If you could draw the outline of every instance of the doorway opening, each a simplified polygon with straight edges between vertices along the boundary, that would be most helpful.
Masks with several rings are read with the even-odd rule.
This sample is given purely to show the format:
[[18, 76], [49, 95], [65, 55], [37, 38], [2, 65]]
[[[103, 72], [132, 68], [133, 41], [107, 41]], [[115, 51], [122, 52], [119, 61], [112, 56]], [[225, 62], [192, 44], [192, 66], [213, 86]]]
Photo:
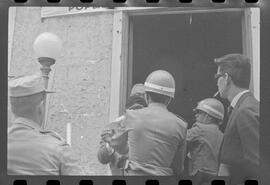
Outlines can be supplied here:
[[131, 37], [129, 44], [129, 53], [128, 60], [129, 70], [127, 92], [129, 92], [133, 84], [144, 82], [148, 74], [155, 70], [161, 69], [166, 70], [174, 76], [176, 83], [176, 91], [175, 98], [167, 108], [172, 112], [182, 117], [191, 125], [194, 121], [194, 116], [192, 110], [196, 105], [199, 100], [212, 96], [217, 90], [216, 80], [213, 78], [217, 68], [214, 62], [214, 58], [220, 57], [229, 53], [243, 53], [242, 44], [242, 25], [243, 11], [232, 11], [228, 12], [213, 12], [173, 14], [159, 15], [151, 15], [129, 16], [129, 37]]

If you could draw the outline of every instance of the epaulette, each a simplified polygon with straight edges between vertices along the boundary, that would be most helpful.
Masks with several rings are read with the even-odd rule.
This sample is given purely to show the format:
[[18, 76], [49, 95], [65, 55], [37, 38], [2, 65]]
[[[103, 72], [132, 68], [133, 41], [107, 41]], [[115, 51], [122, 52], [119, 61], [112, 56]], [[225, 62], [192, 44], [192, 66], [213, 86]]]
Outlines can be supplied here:
[[44, 134], [48, 134], [61, 141], [66, 143], [66, 141], [61, 135], [54, 131], [44, 130], [40, 131], [40, 133]]

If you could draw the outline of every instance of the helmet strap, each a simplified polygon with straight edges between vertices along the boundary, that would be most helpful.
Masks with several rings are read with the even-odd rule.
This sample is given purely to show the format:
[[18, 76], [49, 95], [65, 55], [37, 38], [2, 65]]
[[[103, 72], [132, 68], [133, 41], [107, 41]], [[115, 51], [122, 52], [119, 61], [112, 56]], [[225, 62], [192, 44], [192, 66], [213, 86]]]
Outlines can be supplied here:
[[171, 96], [165, 105], [166, 105], [166, 108], [170, 103], [172, 99]]
[[149, 105], [152, 101], [151, 97], [146, 93], [145, 92], [145, 97], [147, 105]]

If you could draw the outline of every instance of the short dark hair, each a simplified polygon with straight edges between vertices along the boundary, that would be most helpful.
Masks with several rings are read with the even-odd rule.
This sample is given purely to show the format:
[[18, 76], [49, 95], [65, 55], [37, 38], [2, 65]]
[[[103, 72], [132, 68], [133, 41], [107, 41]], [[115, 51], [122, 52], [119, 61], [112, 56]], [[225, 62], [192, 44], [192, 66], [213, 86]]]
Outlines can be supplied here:
[[159, 94], [152, 92], [146, 92], [147, 96], [151, 96], [150, 97], [153, 102], [160, 103], [167, 105], [169, 102], [171, 98], [168, 96], [164, 96], [166, 95]]
[[228, 74], [231, 78], [234, 84], [239, 87], [242, 88], [248, 89], [249, 88], [250, 80], [250, 72], [251, 74], [250, 67], [251, 69], [250, 59], [247, 57], [241, 54], [229, 54], [222, 57], [221, 58], [215, 59], [215, 63], [220, 67], [220, 71], [224, 74], [224, 73], [228, 73]]
[[[134, 107], [134, 109], [140, 108], [146, 107], [147, 105], [144, 95], [145, 94], [138, 93], [136, 94], [135, 94], [129, 97], [125, 106], [127, 110], [128, 109], [133, 109], [133, 108], [130, 107]], [[133, 105], [138, 105], [136, 106]]]

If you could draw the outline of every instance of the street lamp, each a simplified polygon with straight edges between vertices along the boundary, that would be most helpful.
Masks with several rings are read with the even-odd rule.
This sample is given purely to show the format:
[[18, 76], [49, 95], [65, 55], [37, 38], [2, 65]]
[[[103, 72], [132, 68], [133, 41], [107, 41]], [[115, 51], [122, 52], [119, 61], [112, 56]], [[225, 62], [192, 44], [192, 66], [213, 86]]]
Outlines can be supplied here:
[[[51, 70], [51, 66], [56, 63], [55, 62], [56, 58], [58, 58], [62, 48], [62, 42], [58, 36], [52, 33], [48, 32], [45, 32], [38, 35], [33, 44], [33, 48], [37, 56], [38, 60], [38, 61], [41, 65], [40, 69], [43, 77], [44, 78], [45, 86], [46, 90], [48, 88], [49, 74]], [[44, 107], [46, 111], [46, 97], [44, 101]], [[45, 127], [46, 121], [45, 119], [43, 123], [43, 128]], [[46, 120], [46, 115], [45, 118]]]
[[45, 33], [41, 33], [35, 40], [33, 46], [35, 52], [38, 58], [38, 60], [42, 67], [40, 69], [44, 78], [45, 82], [45, 88], [49, 87], [48, 86], [49, 74], [51, 70], [50, 66], [54, 64], [56, 59], [59, 55], [62, 48], [62, 42], [58, 36], [52, 33], [48, 32], [43, 32]]

